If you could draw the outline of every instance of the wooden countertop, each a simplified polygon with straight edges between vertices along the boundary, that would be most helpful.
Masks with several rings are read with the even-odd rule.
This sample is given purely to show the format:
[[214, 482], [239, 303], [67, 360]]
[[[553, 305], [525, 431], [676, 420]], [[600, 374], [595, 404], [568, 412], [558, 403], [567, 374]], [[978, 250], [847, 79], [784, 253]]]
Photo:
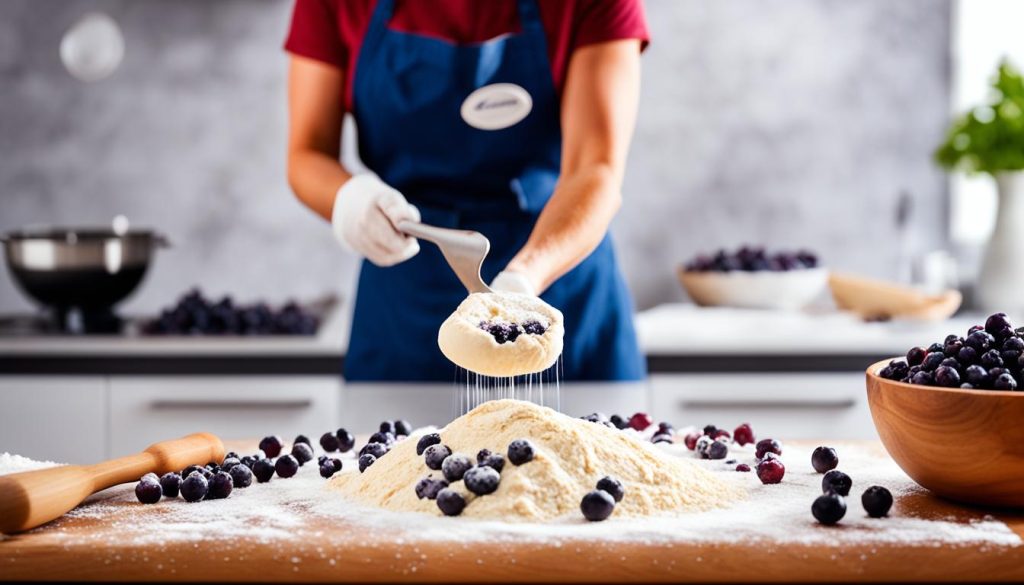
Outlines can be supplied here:
[[[113, 509], [108, 517], [75, 517], [0, 541], [0, 580], [43, 580], [259, 582], [284, 581], [317, 582], [585, 582], [657, 582], [966, 581], [1024, 581], [1024, 547], [984, 543], [938, 546], [934, 543], [799, 544], [730, 540], [727, 526], [722, 526], [722, 540], [697, 543], [655, 540], [636, 542], [567, 539], [554, 546], [549, 542], [457, 542], [395, 537], [393, 533], [312, 515], [300, 517], [287, 540], [214, 534], [193, 541], [117, 539], [118, 512]], [[901, 515], [966, 521], [984, 514], [922, 493], [899, 497], [897, 504]], [[1024, 537], [1024, 516], [1018, 513], [992, 513], [1019, 536]], [[153, 531], [159, 531], [161, 507], [122, 502], [135, 514], [153, 514]]]

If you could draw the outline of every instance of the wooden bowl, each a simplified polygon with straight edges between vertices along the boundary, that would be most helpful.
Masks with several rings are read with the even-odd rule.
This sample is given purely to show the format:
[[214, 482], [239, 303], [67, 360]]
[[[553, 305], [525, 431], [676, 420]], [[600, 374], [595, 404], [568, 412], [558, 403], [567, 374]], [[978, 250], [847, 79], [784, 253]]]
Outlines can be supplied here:
[[827, 286], [828, 272], [820, 268], [804, 269], [785, 271], [769, 271], [691, 272], [680, 268], [677, 275], [686, 292], [695, 303], [702, 306], [716, 306], [759, 309], [799, 310], [822, 295]]
[[915, 385], [883, 379], [876, 373], [891, 360], [884, 360], [869, 367], [866, 374], [868, 400], [874, 423], [883, 444], [892, 458], [915, 482], [940, 496], [957, 501], [987, 506], [1024, 507], [1024, 392], [957, 389]]

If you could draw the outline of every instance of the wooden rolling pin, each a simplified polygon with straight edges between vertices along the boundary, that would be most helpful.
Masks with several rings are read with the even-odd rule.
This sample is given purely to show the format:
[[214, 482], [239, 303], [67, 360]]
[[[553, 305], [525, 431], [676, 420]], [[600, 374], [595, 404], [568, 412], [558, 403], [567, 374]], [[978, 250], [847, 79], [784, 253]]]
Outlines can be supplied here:
[[197, 433], [179, 439], [157, 443], [138, 454], [87, 466], [70, 465], [0, 476], [0, 533], [10, 534], [31, 529], [57, 518], [76, 507], [91, 494], [118, 484], [136, 481], [149, 472], [159, 475], [172, 471], [179, 471], [191, 465], [204, 465], [210, 462], [222, 463], [225, 453], [223, 443], [217, 436], [206, 433]]

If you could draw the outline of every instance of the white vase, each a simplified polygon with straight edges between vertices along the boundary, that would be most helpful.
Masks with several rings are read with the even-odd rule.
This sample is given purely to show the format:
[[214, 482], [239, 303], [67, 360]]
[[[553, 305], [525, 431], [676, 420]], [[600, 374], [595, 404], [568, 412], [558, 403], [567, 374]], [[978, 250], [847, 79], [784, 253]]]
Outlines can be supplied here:
[[984, 256], [977, 286], [977, 297], [980, 308], [988, 312], [1005, 312], [1012, 316], [1024, 317], [1024, 171], [998, 173], [995, 177], [998, 194], [998, 209], [995, 227]]

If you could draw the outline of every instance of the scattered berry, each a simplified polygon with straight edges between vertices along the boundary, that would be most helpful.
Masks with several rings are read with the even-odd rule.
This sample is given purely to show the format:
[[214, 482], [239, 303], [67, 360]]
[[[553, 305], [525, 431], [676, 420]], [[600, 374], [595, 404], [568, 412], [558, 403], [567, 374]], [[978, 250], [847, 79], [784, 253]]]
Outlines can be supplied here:
[[319, 438], [319, 443], [322, 449], [326, 452], [332, 452], [337, 451], [340, 445], [340, 442], [334, 433], [329, 432], [324, 434]]
[[268, 458], [262, 458], [255, 462], [253, 466], [253, 475], [255, 476], [258, 483], [265, 483], [271, 480], [275, 472], [275, 466], [273, 461]]
[[643, 431], [653, 424], [653, 420], [651, 416], [645, 413], [637, 412], [629, 419], [629, 426], [635, 430], [639, 431]]
[[335, 473], [335, 468], [333, 464], [329, 462], [325, 462], [319, 466], [319, 472], [321, 476], [326, 479], [332, 477]]
[[709, 451], [710, 447], [714, 441], [707, 435], [703, 435], [697, 439], [695, 446], [695, 452], [703, 459], [709, 459]]
[[758, 477], [763, 484], [777, 484], [781, 482], [785, 473], [785, 467], [779, 458], [768, 458], [762, 460], [757, 464], [756, 471]]
[[733, 435], [733, 440], [741, 446], [745, 446], [747, 444], [751, 444], [755, 443], [755, 437], [751, 427], [748, 423], [744, 423], [735, 428]]
[[309, 444], [300, 442], [294, 444], [292, 449], [291, 454], [297, 461], [300, 466], [310, 461], [314, 458], [314, 454]]
[[614, 414], [610, 416], [609, 420], [617, 429], [622, 430], [629, 427], [629, 421], [625, 420], [619, 414]]
[[352, 450], [355, 445], [355, 436], [343, 428], [339, 428], [335, 433], [339, 443], [338, 451], [345, 453]]
[[611, 476], [605, 476], [598, 481], [596, 485], [596, 489], [604, 491], [611, 495], [616, 502], [620, 502], [624, 496], [624, 487], [621, 481]]
[[651, 442], [655, 444], [663, 443], [666, 444], [670, 444], [674, 443], [672, 436], [667, 434], [657, 434], [651, 437]]
[[283, 447], [283, 443], [279, 436], [267, 436], [259, 442], [259, 449], [263, 451], [267, 458], [272, 458], [279, 456]]
[[439, 433], [431, 433], [420, 437], [417, 443], [416, 449], [417, 455], [423, 455], [424, 452], [429, 446], [441, 443], [441, 439]]
[[768, 438], [770, 439], [763, 439], [757, 442], [755, 448], [755, 456], [759, 459], [763, 459], [766, 453], [773, 453], [777, 455], [782, 455], [782, 447], [778, 441]]
[[834, 492], [830, 492], [816, 498], [811, 507], [812, 514], [821, 524], [828, 525], [834, 525], [846, 514], [846, 504], [844, 498], [840, 495]]
[[517, 466], [524, 464], [534, 459], [535, 453], [532, 445], [527, 439], [518, 439], [513, 441], [508, 445], [507, 452], [507, 457], [510, 462]]
[[418, 481], [415, 487], [415, 493], [419, 499], [425, 499], [435, 500], [439, 492], [443, 489], [448, 487], [448, 482], [442, 479], [435, 479], [429, 476], [423, 478]]
[[837, 467], [839, 461], [837, 453], [834, 448], [823, 446], [819, 446], [812, 452], [811, 460], [813, 468], [819, 473], [825, 473]]
[[846, 474], [838, 470], [833, 469], [825, 474], [822, 480], [822, 490], [826, 493], [832, 491], [842, 496], [847, 496], [852, 486], [852, 479]]
[[221, 466], [221, 471], [229, 472], [232, 468], [236, 466], [241, 464], [239, 458], [225, 458], [225, 459]]
[[735, 471], [740, 472], [750, 472], [751, 470], [750, 466], [747, 464], [738, 464], [735, 469]]
[[500, 483], [500, 475], [498, 471], [490, 467], [482, 466], [478, 466], [472, 468], [465, 472], [463, 479], [466, 488], [473, 493], [479, 495], [486, 495], [494, 492], [498, 487]]
[[598, 489], [586, 494], [581, 501], [580, 508], [583, 515], [588, 521], [603, 521], [611, 515], [615, 507], [615, 501], [612, 495], [602, 490]]
[[204, 475], [200, 473], [193, 473], [184, 479], [180, 487], [180, 493], [183, 499], [188, 502], [196, 502], [205, 498], [208, 492], [208, 483]]
[[260, 457], [256, 456], [247, 455], [240, 458], [240, 463], [245, 466], [250, 468], [250, 471], [253, 467], [257, 460], [258, 461]]
[[294, 439], [293, 444], [305, 444], [311, 447], [311, 441], [307, 436], [300, 434]]
[[367, 454], [371, 455], [378, 459], [384, 456], [388, 451], [388, 446], [383, 443], [367, 443], [359, 452], [360, 456]]
[[253, 477], [253, 473], [246, 465], [239, 465], [232, 468], [229, 472], [234, 488], [245, 488], [251, 485]]
[[462, 495], [450, 488], [442, 488], [436, 495], [436, 502], [439, 509], [447, 516], [456, 516], [460, 514], [466, 506], [466, 502]]
[[182, 478], [178, 473], [170, 472], [160, 478], [160, 485], [162, 489], [162, 493], [164, 497], [172, 498], [176, 498], [179, 494]]
[[393, 421], [394, 433], [397, 436], [409, 436], [413, 430], [411, 424], [408, 420], [400, 419]]
[[729, 450], [727, 444], [720, 440], [714, 440], [708, 449], [708, 459], [717, 460], [725, 459], [728, 455]]
[[362, 454], [358, 459], [358, 467], [361, 474], [376, 461], [376, 457], [370, 454]]
[[373, 433], [368, 440], [369, 443], [380, 443], [391, 446], [395, 442], [395, 438], [394, 433], [382, 431]]
[[436, 444], [434, 445], [430, 445], [424, 452], [424, 458], [426, 466], [433, 470], [441, 470], [444, 461], [452, 452], [446, 445], [440, 444]]
[[505, 457], [500, 454], [493, 453], [482, 459], [478, 459], [478, 464], [481, 466], [491, 467], [500, 473], [503, 469], [505, 465]]
[[703, 435], [697, 432], [693, 432], [688, 434], [684, 437], [684, 443], [688, 449], [692, 451], [696, 449], [696, 444], [698, 440]]
[[292, 455], [283, 455], [277, 459], [274, 465], [275, 470], [278, 476], [282, 478], [289, 478], [294, 476], [298, 471], [300, 464], [297, 458]]
[[876, 518], [880, 518], [887, 515], [893, 504], [893, 496], [889, 490], [881, 486], [870, 486], [862, 495], [861, 501], [864, 508], [870, 517]]
[[223, 499], [229, 496], [233, 489], [233, 480], [229, 473], [224, 471], [218, 471], [208, 483], [208, 488], [207, 499]]
[[473, 462], [468, 456], [461, 454], [451, 454], [442, 461], [441, 470], [446, 480], [451, 483], [461, 480], [466, 472], [473, 467]]
[[161, 485], [157, 482], [147, 479], [143, 479], [138, 482], [135, 488], [135, 494], [139, 502], [146, 504], [154, 504], [158, 502], [163, 495]]

